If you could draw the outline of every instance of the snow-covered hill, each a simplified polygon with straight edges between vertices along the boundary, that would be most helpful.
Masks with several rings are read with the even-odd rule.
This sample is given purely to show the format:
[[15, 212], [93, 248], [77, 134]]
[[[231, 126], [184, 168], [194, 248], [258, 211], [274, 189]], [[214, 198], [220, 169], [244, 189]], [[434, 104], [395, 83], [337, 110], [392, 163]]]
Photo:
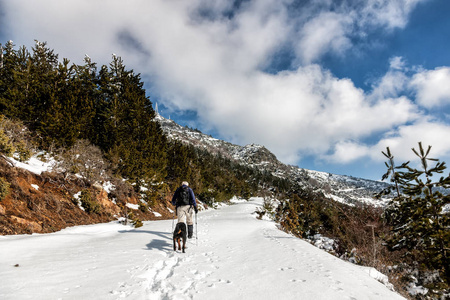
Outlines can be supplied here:
[[275, 223], [265, 220], [257, 220], [253, 212], [263, 203], [262, 199], [255, 198], [242, 202], [216, 210], [203, 211], [198, 214], [198, 239], [189, 240], [186, 253], [173, 252], [171, 234], [174, 223], [170, 220], [145, 222], [143, 227], [136, 229], [115, 223], [72, 227], [55, 233], [12, 236], [0, 236], [0, 299], [6, 300], [75, 299], [197, 299], [327, 299], [404, 299], [374, 278], [385, 279], [374, 269], [355, 265], [339, 259], [302, 240], [278, 230]]
[[380, 192], [388, 186], [387, 183], [348, 176], [310, 170], [284, 164], [279, 161], [276, 156], [263, 146], [254, 144], [243, 146], [232, 144], [212, 137], [199, 131], [182, 126], [157, 114], [156, 120], [160, 123], [162, 128], [167, 134], [170, 139], [175, 139], [207, 150], [213, 153], [217, 153], [246, 165], [269, 171], [276, 176], [289, 179], [310, 190], [321, 192], [326, 196], [337, 201], [352, 205], [359, 202], [365, 203], [377, 206], [384, 206], [388, 200], [387, 198], [379, 200], [374, 199], [373, 195]]

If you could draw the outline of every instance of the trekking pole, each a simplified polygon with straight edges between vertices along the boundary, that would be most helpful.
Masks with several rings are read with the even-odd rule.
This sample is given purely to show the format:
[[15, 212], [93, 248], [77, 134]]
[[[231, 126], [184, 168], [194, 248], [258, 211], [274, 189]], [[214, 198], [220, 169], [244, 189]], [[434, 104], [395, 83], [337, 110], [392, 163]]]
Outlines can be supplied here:
[[175, 215], [175, 211], [173, 211], [172, 226], [172, 233], [174, 230], [174, 225]]
[[198, 232], [197, 217], [197, 213], [195, 213], [195, 217], [196, 229], [196, 246], [198, 246]]

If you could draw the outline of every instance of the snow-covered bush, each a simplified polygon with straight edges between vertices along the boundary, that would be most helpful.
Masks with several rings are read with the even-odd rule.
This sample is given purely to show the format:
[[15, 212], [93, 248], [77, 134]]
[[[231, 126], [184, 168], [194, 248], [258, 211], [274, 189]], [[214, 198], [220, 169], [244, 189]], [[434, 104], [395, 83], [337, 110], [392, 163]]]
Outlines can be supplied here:
[[311, 243], [315, 245], [317, 247], [331, 253], [334, 253], [337, 246], [336, 242], [332, 239], [327, 237], [325, 237], [320, 234], [317, 234], [311, 237]]
[[132, 196], [134, 192], [132, 185], [127, 182], [127, 181], [117, 177], [115, 177], [111, 179], [111, 187], [109, 193], [109, 197], [118, 205], [122, 207], [125, 207], [128, 198]]
[[63, 172], [66, 179], [71, 175], [77, 174], [91, 183], [98, 181], [102, 181], [108, 176], [108, 164], [104, 158], [101, 150], [97, 146], [93, 145], [87, 140], [79, 140], [69, 149], [60, 149], [57, 158], [58, 162], [54, 166], [55, 170]]
[[262, 207], [258, 207], [255, 212], [257, 214], [257, 218], [260, 219], [266, 218], [272, 221], [275, 217], [275, 210], [279, 203], [278, 201], [272, 198], [268, 197], [264, 197], [263, 205]]

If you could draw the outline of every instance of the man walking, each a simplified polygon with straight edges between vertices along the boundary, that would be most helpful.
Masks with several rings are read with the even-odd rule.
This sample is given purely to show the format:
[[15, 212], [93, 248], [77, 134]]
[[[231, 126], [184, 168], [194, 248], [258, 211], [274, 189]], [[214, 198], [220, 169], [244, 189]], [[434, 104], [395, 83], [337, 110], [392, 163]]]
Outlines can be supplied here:
[[193, 212], [197, 213], [198, 211], [197, 205], [194, 193], [192, 189], [189, 186], [188, 182], [184, 181], [183, 180], [182, 184], [175, 192], [172, 199], [172, 204], [176, 206], [176, 213], [178, 218], [178, 222], [186, 222], [188, 227], [188, 238], [192, 238], [193, 234]]

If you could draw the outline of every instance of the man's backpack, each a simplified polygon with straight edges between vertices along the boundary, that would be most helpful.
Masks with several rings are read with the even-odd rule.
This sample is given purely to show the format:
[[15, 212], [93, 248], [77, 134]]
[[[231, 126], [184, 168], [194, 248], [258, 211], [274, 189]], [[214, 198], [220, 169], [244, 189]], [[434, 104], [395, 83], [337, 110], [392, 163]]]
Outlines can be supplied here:
[[179, 191], [177, 199], [176, 206], [179, 206], [190, 205], [189, 196], [189, 188], [186, 186], [182, 186]]

